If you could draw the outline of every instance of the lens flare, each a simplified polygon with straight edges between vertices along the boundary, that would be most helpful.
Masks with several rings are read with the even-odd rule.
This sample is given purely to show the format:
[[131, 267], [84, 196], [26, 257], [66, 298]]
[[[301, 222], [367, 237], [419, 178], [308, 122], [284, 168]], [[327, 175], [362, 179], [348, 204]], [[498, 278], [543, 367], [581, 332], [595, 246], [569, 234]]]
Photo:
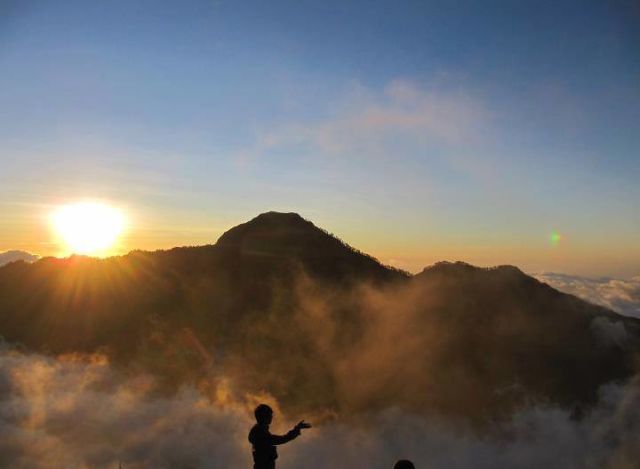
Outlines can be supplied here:
[[106, 254], [108, 249], [111, 248], [124, 230], [125, 224], [124, 216], [121, 211], [115, 208], [101, 203], [89, 202], [82, 202], [59, 207], [52, 215], [52, 223], [56, 232], [64, 242], [70, 252], [75, 254], [94, 255]]
[[555, 231], [551, 233], [550, 238], [550, 244], [555, 247], [559, 245], [562, 240], [564, 239], [564, 236], [559, 233]]

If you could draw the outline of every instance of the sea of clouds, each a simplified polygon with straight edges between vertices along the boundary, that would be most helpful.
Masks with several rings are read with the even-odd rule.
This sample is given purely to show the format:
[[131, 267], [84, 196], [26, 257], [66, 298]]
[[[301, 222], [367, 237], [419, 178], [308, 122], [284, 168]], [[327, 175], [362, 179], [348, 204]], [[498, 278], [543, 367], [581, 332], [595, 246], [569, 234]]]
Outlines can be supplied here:
[[[277, 409], [277, 404], [264, 396], [228, 397], [221, 380], [216, 387], [203, 390], [186, 387], [176, 394], [166, 395], [158, 392], [151, 377], [143, 375], [128, 375], [114, 370], [104, 357], [75, 355], [56, 358], [19, 351], [6, 346], [0, 351], [0, 466], [16, 468], [118, 468], [120, 463], [123, 468], [247, 468], [252, 466], [247, 434], [252, 424], [251, 410], [257, 401], [266, 399]], [[350, 418], [340, 417], [306, 431], [301, 438], [280, 449], [280, 469], [373, 468], [391, 468], [395, 460], [405, 457], [413, 460], [418, 468], [604, 468], [617, 469], [637, 467], [640, 456], [640, 387], [633, 381], [625, 386], [607, 386], [602, 389], [600, 405], [582, 419], [574, 419], [568, 412], [554, 408], [534, 407], [515, 415], [512, 421], [492, 430], [476, 431], [446, 422], [409, 414], [394, 408]], [[272, 431], [285, 432], [293, 422], [282, 421], [277, 411]]]
[[630, 279], [598, 278], [592, 278], [556, 273], [542, 273], [533, 275], [539, 280], [548, 284], [561, 291], [575, 295], [590, 302], [604, 306], [627, 316], [640, 318], [640, 275]]

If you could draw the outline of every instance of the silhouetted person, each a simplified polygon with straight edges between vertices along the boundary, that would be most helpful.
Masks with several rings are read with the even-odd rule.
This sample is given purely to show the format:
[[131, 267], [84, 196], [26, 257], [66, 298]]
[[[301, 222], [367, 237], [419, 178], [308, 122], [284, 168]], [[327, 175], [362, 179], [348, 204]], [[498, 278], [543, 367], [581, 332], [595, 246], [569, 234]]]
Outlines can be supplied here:
[[257, 423], [252, 428], [249, 434], [248, 438], [253, 447], [254, 469], [275, 469], [275, 461], [278, 456], [277, 451], [275, 446], [289, 442], [299, 436], [301, 429], [311, 428], [311, 425], [302, 420], [292, 429], [286, 435], [272, 435], [269, 430], [269, 426], [273, 418], [273, 411], [267, 404], [261, 404], [256, 407], [254, 412]]
[[400, 460], [395, 463], [394, 468], [395, 469], [415, 469], [414, 465], [411, 461], [407, 460]]

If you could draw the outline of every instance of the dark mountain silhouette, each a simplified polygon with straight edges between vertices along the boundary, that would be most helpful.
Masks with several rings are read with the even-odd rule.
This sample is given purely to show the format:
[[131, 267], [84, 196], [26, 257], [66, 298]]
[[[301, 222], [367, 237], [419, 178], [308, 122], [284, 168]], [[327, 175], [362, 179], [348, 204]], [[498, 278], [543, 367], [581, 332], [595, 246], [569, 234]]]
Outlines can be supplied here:
[[31, 254], [27, 252], [18, 250], [12, 250], [0, 253], [0, 267], [9, 263], [19, 261], [29, 262], [33, 262], [39, 259], [39, 256]]
[[549, 402], [569, 408], [586, 408], [596, 400], [599, 385], [631, 377], [640, 336], [640, 322], [559, 292], [510, 266], [483, 269], [460, 263], [439, 263], [414, 276], [388, 267], [349, 246], [298, 215], [269, 212], [224, 233], [215, 245], [176, 248], [157, 252], [135, 251], [125, 256], [101, 259], [76, 256], [66, 259], [45, 258], [34, 263], [12, 263], [0, 268], [0, 334], [7, 340], [45, 353], [100, 352], [109, 355], [115, 364], [127, 370], [151, 372], [159, 376], [166, 392], [188, 382], [207, 387], [222, 375], [234, 384], [234, 392], [269, 392], [277, 398], [285, 411], [355, 413], [393, 405], [425, 412], [438, 412], [482, 422], [505, 416], [530, 402]]
[[376, 259], [349, 246], [337, 238], [295, 213], [267, 212], [224, 233], [215, 245], [237, 261], [253, 263], [259, 260], [271, 264], [292, 261], [299, 264], [307, 273], [324, 280], [341, 282], [353, 280], [359, 281], [366, 280], [386, 281], [408, 277], [406, 273], [380, 264]]
[[[622, 380], [635, 372], [640, 330], [640, 321], [628, 318], [570, 295], [562, 293], [510, 266], [479, 268], [461, 262], [453, 263], [442, 262], [424, 270], [412, 279], [420, 288], [426, 310], [431, 312], [428, 322], [445, 331], [456, 331], [447, 335], [436, 366], [441, 372], [432, 387], [440, 385], [448, 392], [434, 394], [444, 399], [436, 406], [457, 408], [482, 404], [489, 415], [496, 413], [510, 401], [514, 406], [530, 401], [555, 403], [567, 407], [596, 402], [599, 385], [612, 380]], [[468, 382], [472, 393], [464, 386], [446, 386], [453, 381]], [[464, 370], [464, 377], [459, 376], [460, 370]], [[622, 337], [615, 335], [624, 330]]]

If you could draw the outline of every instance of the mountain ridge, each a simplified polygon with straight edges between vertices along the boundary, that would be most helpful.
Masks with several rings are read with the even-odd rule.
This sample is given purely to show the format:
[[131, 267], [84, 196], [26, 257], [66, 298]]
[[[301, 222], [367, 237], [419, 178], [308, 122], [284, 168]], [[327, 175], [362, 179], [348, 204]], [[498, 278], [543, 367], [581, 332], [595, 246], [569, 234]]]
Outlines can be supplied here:
[[197, 384], [214, 373], [229, 377], [238, 388], [254, 394], [267, 392], [279, 400], [285, 411], [359, 413], [375, 407], [395, 406], [454, 415], [478, 422], [507, 417], [528, 402], [552, 402], [568, 408], [592, 405], [602, 384], [628, 379], [635, 373], [640, 341], [640, 322], [558, 291], [511, 266], [481, 268], [462, 263], [438, 263], [413, 276], [389, 268], [297, 215], [269, 212], [225, 232], [215, 244], [149, 252], [136, 250], [124, 256], [102, 259], [75, 256], [67, 259], [46, 258], [32, 264], [13, 263], [0, 268], [0, 335], [31, 350], [49, 353], [104, 353], [118, 366], [159, 375], [169, 390], [188, 384]]

